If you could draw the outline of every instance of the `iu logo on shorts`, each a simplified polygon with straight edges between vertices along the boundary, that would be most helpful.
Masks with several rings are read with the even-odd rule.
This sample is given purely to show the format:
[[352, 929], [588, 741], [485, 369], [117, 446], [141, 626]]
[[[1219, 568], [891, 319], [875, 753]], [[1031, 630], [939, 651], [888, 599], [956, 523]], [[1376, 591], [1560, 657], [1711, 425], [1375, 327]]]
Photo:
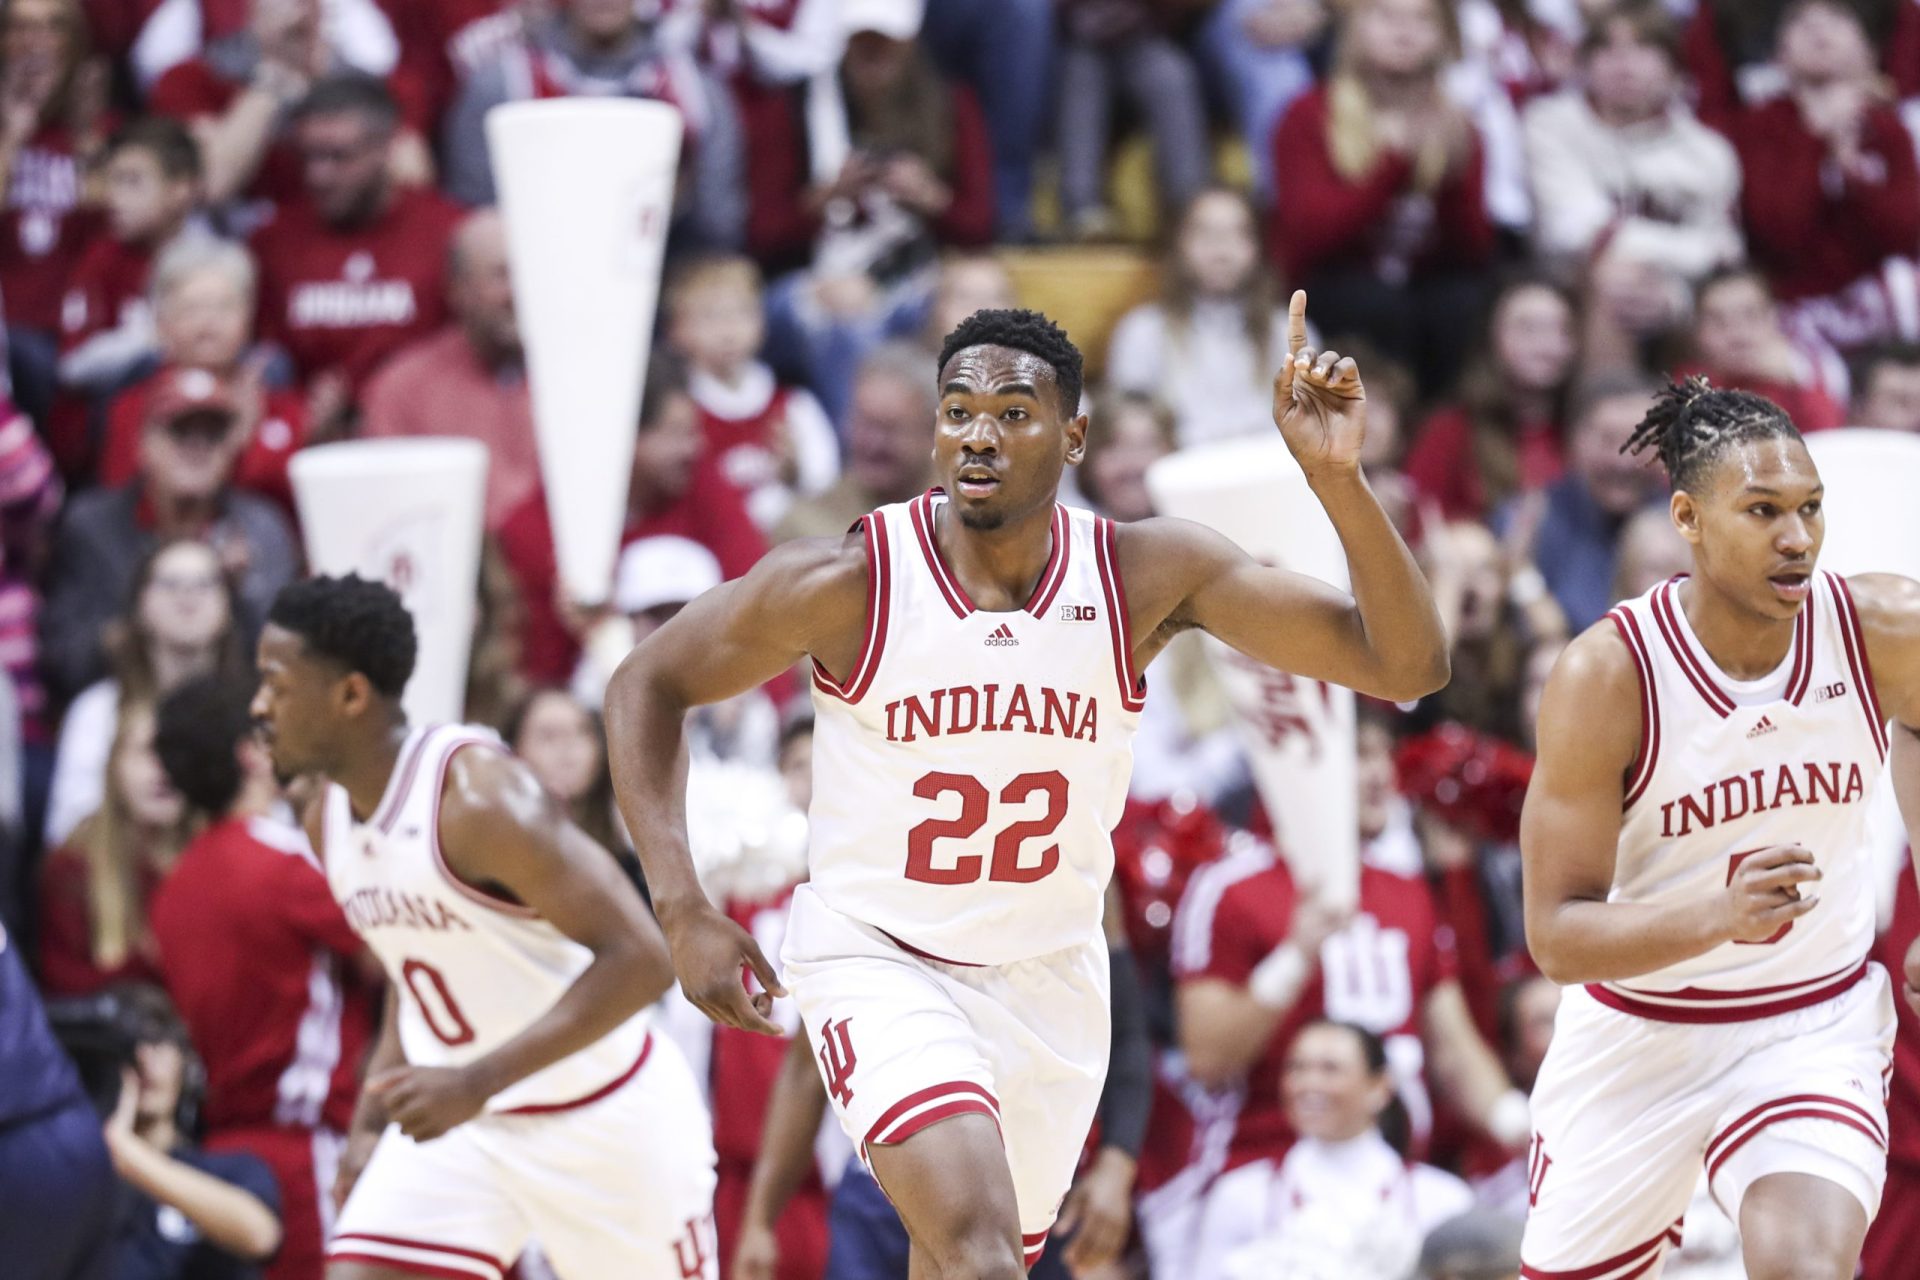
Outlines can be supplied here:
[[1543, 1138], [1536, 1132], [1529, 1147], [1528, 1166], [1528, 1198], [1530, 1207], [1537, 1206], [1537, 1200], [1547, 1172], [1553, 1160], [1545, 1152]]
[[850, 1105], [853, 1097], [850, 1079], [857, 1062], [849, 1033], [850, 1019], [843, 1019], [836, 1023], [830, 1020], [823, 1025], [822, 1046], [818, 1055], [822, 1069], [822, 1074], [831, 1095], [844, 1107]]
[[674, 1243], [675, 1254], [682, 1280], [713, 1280], [717, 1272], [717, 1240], [714, 1216], [710, 1213], [702, 1217], [687, 1220], [683, 1234]]

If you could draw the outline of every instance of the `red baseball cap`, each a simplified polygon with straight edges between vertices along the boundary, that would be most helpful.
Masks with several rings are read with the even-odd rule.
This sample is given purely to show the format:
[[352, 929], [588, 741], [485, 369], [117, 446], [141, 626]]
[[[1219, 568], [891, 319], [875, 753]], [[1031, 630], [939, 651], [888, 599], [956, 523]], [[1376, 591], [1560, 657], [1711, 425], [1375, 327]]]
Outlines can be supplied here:
[[219, 415], [234, 419], [239, 413], [239, 405], [226, 381], [210, 371], [194, 368], [170, 368], [160, 374], [149, 397], [146, 420], [149, 426], [166, 426], [188, 415], [199, 414]]

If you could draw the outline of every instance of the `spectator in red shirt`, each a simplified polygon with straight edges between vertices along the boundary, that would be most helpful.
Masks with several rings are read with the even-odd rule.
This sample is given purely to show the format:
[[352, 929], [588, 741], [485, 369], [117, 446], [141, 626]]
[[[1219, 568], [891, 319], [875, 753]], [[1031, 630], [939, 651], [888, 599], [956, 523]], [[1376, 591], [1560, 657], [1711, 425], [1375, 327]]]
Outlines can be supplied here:
[[[1895, 1000], [1896, 1032], [1892, 1073], [1888, 1082], [1889, 1137], [1888, 1174], [1881, 1212], [1870, 1228], [1862, 1258], [1863, 1280], [1902, 1280], [1912, 1272], [1915, 1240], [1920, 1238], [1920, 1018], [1909, 998]], [[1920, 943], [1920, 897], [1908, 857], [1899, 860], [1891, 917], [1881, 931], [1871, 956], [1893, 974], [1908, 974], [1909, 949]], [[1896, 753], [1913, 750], [1912, 734], [1896, 734]]]
[[[384, 27], [386, 19], [366, 0], [350, 6], [322, 4], [322, 0], [246, 0], [245, 25], [240, 29], [210, 32], [205, 49], [165, 71], [151, 87], [150, 109], [187, 123], [203, 153], [208, 201], [218, 207], [249, 197], [262, 207], [236, 211], [235, 229], [246, 230], [301, 193], [301, 164], [286, 129], [300, 102], [315, 84], [330, 75], [356, 70], [384, 76], [394, 60], [372, 55], [382, 41], [378, 32], [367, 31], [367, 17]], [[398, 131], [389, 159], [395, 179], [415, 185], [430, 183], [434, 172], [430, 152], [422, 136], [426, 123], [418, 97], [403, 75], [391, 81], [394, 93], [409, 109], [407, 122]], [[177, 11], [193, 0], [171, 0]], [[395, 38], [389, 28], [383, 41], [390, 46]]]
[[251, 685], [205, 675], [182, 685], [160, 703], [154, 747], [168, 777], [202, 826], [153, 897], [149, 914], [164, 981], [206, 1067], [203, 1146], [212, 1151], [246, 1151], [266, 1162], [279, 1180], [285, 1237], [266, 1274], [269, 1280], [320, 1280], [330, 1187], [317, 1181], [345, 1144], [374, 1017], [369, 991], [359, 980], [366, 951], [344, 917], [302, 831], [271, 817], [281, 804], [269, 756], [252, 734]]
[[90, 461], [98, 414], [107, 397], [144, 373], [158, 353], [148, 289], [155, 252], [186, 229], [199, 201], [200, 158], [194, 142], [176, 122], [156, 116], [135, 121], [117, 131], [106, 147], [101, 180], [109, 232], [94, 241], [79, 260], [62, 303], [59, 375], [64, 392], [49, 432], [68, 471], [75, 474]]
[[1483, 291], [1478, 275], [1494, 248], [1494, 232], [1485, 204], [1483, 147], [1470, 117], [1448, 98], [1442, 75], [1458, 42], [1450, 9], [1438, 0], [1361, 0], [1350, 8], [1328, 83], [1297, 98], [1282, 119], [1273, 141], [1276, 198], [1269, 249], [1290, 281], [1307, 288], [1316, 301], [1316, 321], [1329, 334], [1360, 332], [1388, 354], [1413, 365], [1424, 395], [1435, 395], [1450, 386], [1465, 348], [1460, 317], [1474, 313]]
[[169, 782], [153, 750], [155, 722], [151, 703], [123, 706], [110, 757], [106, 793], [102, 806], [77, 829], [71, 840], [48, 855], [40, 871], [38, 970], [42, 988], [49, 996], [94, 994], [119, 981], [159, 981], [155, 948], [148, 920], [148, 902], [186, 842], [188, 822], [182, 799]]
[[1855, 398], [1848, 425], [1920, 433], [1920, 347], [1908, 344], [1889, 344], [1869, 351], [1859, 362], [1854, 380]]
[[774, 527], [797, 499], [822, 492], [839, 476], [839, 447], [833, 428], [815, 397], [803, 388], [783, 385], [761, 357], [766, 331], [760, 272], [749, 258], [715, 256], [690, 263], [675, 273], [665, 295], [668, 342], [688, 362], [690, 391], [698, 408], [703, 438], [763, 531]]
[[497, 531], [511, 513], [539, 489], [541, 481], [534, 423], [509, 272], [504, 224], [496, 211], [482, 210], [470, 215], [451, 239], [449, 293], [453, 324], [400, 350], [369, 380], [362, 398], [361, 437], [457, 436], [477, 440], [489, 450], [485, 519], [487, 529]]
[[291, 517], [294, 507], [287, 468], [290, 456], [306, 442], [307, 406], [296, 392], [266, 386], [259, 354], [252, 350], [257, 271], [247, 250], [229, 242], [195, 238], [170, 245], [159, 257], [152, 291], [162, 365], [155, 373], [116, 396], [109, 410], [98, 470], [99, 481], [109, 486], [127, 483], [138, 470], [141, 439], [160, 389], [185, 371], [203, 371], [221, 380], [233, 394], [240, 419], [236, 427], [244, 443], [234, 471], [235, 487], [275, 500]]
[[86, 21], [78, 0], [9, 0], [0, 16], [0, 152], [0, 185], [6, 196], [0, 213], [0, 286], [10, 332], [10, 360], [15, 400], [36, 419], [43, 418], [54, 396], [61, 300], [76, 262], [100, 224], [83, 206], [86, 169], [113, 124], [107, 113], [105, 66], [89, 59]]
[[1787, 83], [1784, 95], [1733, 115], [1727, 126], [1744, 170], [1743, 205], [1750, 254], [1788, 308], [1788, 327], [1823, 339], [1843, 351], [1895, 337], [1913, 340], [1913, 308], [1920, 305], [1913, 261], [1920, 246], [1920, 172], [1912, 139], [1884, 93], [1872, 45], [1857, 13], [1840, 0], [1806, 0], [1789, 11], [1779, 29], [1774, 58]]
[[[378, 80], [347, 74], [322, 81], [303, 99], [294, 119], [303, 172], [304, 196], [286, 205], [253, 239], [261, 271], [259, 326], [261, 336], [282, 346], [311, 390], [316, 379], [356, 389], [382, 360], [410, 341], [434, 331], [446, 320], [446, 248], [461, 215], [457, 207], [433, 192], [399, 185], [391, 175], [399, 113], [392, 96]], [[310, 427], [323, 437], [339, 427], [316, 414]]]
[[[684, 364], [668, 353], [656, 350], [650, 361], [629, 487], [623, 546], [648, 536], [670, 534], [688, 538], [712, 551], [728, 578], [745, 574], [766, 548], [741, 499], [701, 440], [697, 409], [688, 391]], [[501, 548], [519, 584], [526, 612], [523, 673], [536, 683], [561, 684], [572, 674], [587, 619], [562, 598], [545, 494], [535, 494], [507, 519], [499, 534]]]
[[1747, 390], [1766, 397], [1786, 411], [1802, 434], [1845, 425], [1846, 368], [1831, 348], [1796, 345], [1786, 332], [1766, 277], [1752, 266], [1719, 269], [1701, 281], [1695, 293], [1693, 334], [1694, 360], [1676, 370], [1675, 377], [1703, 373], [1714, 385]]
[[1406, 457], [1403, 469], [1420, 501], [1434, 503], [1448, 520], [1482, 519], [1513, 495], [1546, 487], [1563, 469], [1565, 411], [1577, 355], [1575, 304], [1567, 289], [1542, 277], [1521, 276], [1501, 286], [1489, 310], [1482, 350], [1459, 380], [1458, 403], [1436, 411], [1420, 428]]

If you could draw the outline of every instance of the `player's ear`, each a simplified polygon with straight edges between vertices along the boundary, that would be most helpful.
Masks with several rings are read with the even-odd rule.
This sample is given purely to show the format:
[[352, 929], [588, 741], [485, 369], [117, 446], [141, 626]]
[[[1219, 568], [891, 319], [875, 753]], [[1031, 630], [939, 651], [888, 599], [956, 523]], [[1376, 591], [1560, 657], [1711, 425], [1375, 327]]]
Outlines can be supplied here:
[[347, 673], [335, 686], [335, 698], [340, 711], [346, 715], [356, 717], [366, 712], [373, 703], [373, 690], [370, 682], [364, 674], [356, 671]]
[[1089, 420], [1088, 416], [1082, 413], [1069, 420], [1065, 428], [1067, 440], [1066, 461], [1068, 465], [1078, 465], [1084, 457]]
[[1670, 498], [1670, 515], [1674, 525], [1690, 545], [1698, 545], [1701, 539], [1699, 524], [1699, 506], [1692, 494], [1684, 490], [1675, 489]]

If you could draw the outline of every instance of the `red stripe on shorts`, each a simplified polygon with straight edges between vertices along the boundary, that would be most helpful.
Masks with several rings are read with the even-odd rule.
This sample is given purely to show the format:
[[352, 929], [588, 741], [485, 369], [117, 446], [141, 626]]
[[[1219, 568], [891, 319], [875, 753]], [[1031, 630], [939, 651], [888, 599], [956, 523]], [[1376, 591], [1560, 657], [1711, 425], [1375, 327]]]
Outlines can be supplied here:
[[[1523, 1280], [1628, 1280], [1643, 1274], [1659, 1261], [1670, 1238], [1671, 1227], [1651, 1239], [1600, 1262], [1574, 1269], [1552, 1270], [1533, 1267], [1523, 1263], [1520, 1270]], [[1618, 1269], [1636, 1264], [1633, 1270], [1622, 1272]]]

